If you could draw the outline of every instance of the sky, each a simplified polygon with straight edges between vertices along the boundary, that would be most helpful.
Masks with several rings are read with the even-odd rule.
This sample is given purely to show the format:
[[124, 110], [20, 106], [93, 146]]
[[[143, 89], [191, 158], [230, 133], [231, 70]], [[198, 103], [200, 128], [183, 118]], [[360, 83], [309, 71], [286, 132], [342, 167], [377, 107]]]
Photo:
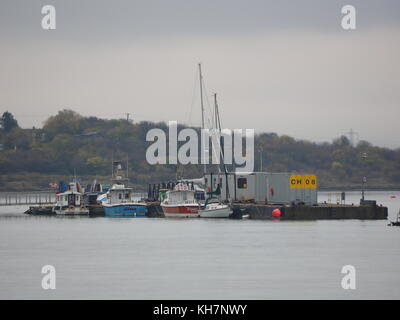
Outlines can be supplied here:
[[[282, 1], [252, 0], [174, 0], [106, 1], [96, 0], [75, 1], [1, 0], [0, 5], [0, 112], [7, 110], [13, 113], [22, 127], [42, 126], [44, 120], [65, 108], [72, 109], [85, 116], [92, 115], [104, 118], [123, 118], [128, 112], [134, 121], [163, 121], [176, 120], [180, 123], [199, 125], [201, 120], [197, 65], [201, 61], [207, 94], [206, 107], [212, 104], [212, 93], [217, 92], [223, 128], [249, 128], [261, 132], [274, 132], [317, 142], [329, 141], [352, 130], [358, 133], [358, 139], [369, 141], [376, 145], [394, 148], [400, 147], [400, 40], [400, 2], [365, 0], [360, 1], [314, 0]], [[356, 30], [344, 30], [341, 25], [341, 8], [349, 3], [356, 8]], [[42, 6], [52, 4], [56, 10], [56, 30], [42, 30]]]

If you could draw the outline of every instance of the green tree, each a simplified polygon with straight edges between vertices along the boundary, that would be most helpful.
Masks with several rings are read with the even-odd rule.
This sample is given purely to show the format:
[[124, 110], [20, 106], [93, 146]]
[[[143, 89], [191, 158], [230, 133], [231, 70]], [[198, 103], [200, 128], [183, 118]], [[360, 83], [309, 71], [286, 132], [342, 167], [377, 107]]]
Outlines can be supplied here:
[[9, 133], [5, 135], [4, 142], [6, 149], [10, 149], [19, 148], [27, 149], [29, 148], [32, 141], [32, 139], [31, 135], [27, 134], [24, 130], [18, 127], [14, 127]]
[[51, 139], [59, 134], [70, 134], [72, 135], [81, 133], [81, 122], [82, 116], [76, 112], [72, 110], [65, 109], [60, 111], [59, 111], [57, 115], [50, 117], [44, 124], [43, 129], [46, 133], [47, 137]]
[[18, 127], [18, 122], [10, 112], [6, 111], [6, 113], [5, 111], [0, 119], [0, 123], [3, 129], [6, 133], [10, 132], [13, 128]]

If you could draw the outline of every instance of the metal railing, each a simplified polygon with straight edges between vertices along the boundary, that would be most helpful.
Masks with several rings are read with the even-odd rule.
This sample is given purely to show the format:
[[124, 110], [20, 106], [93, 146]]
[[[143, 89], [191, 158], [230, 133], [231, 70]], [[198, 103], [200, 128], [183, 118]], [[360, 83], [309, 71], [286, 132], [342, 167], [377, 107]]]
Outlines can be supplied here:
[[17, 205], [33, 205], [50, 204], [55, 203], [56, 198], [55, 191], [38, 191], [36, 192], [0, 192], [0, 206]]

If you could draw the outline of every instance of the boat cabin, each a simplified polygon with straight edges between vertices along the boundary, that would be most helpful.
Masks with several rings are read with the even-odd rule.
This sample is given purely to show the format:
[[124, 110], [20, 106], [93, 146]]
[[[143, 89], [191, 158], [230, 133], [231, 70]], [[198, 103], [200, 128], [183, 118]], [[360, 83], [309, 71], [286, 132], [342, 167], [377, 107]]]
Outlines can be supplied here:
[[197, 201], [195, 195], [195, 191], [193, 190], [172, 190], [167, 192], [167, 196], [165, 200], [165, 203], [170, 204], [197, 204]]
[[125, 187], [124, 185], [114, 185], [108, 192], [109, 202], [110, 204], [123, 203], [128, 203], [132, 202], [132, 188]]
[[65, 206], [79, 206], [83, 203], [82, 194], [74, 191], [69, 190], [63, 193], [57, 194], [56, 197], [56, 205], [64, 207]]

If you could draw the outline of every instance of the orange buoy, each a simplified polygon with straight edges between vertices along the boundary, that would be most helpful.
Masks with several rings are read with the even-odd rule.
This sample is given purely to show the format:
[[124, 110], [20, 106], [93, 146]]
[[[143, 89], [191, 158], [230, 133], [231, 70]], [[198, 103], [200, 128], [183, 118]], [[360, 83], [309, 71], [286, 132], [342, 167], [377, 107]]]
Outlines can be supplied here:
[[281, 217], [281, 210], [277, 208], [273, 210], [272, 213], [272, 217], [279, 218], [277, 217]]

